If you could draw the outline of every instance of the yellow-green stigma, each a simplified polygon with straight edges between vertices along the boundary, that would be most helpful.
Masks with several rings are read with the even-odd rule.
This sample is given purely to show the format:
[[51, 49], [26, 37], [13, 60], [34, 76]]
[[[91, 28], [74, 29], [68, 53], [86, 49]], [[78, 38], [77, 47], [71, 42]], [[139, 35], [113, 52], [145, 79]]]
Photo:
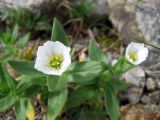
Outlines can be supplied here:
[[138, 57], [136, 53], [131, 51], [128, 53], [130, 60], [131, 58], [134, 62], [138, 60]]
[[63, 56], [62, 55], [54, 54], [50, 59], [49, 65], [54, 68], [56, 69], [60, 69], [61, 64], [63, 61]]

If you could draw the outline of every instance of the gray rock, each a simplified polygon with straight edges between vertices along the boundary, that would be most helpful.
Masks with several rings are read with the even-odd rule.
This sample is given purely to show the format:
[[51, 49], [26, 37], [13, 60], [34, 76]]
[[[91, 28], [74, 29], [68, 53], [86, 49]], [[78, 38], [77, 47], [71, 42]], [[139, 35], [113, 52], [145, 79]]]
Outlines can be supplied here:
[[[107, 9], [105, 4], [104, 4], [103, 0], [96, 0], [96, 3], [93, 10], [93, 13], [97, 15], [102, 15], [100, 16], [108, 14], [108, 9]], [[86, 1], [87, 0], [85, 0], [85, 1]]]
[[144, 88], [146, 79], [145, 80], [145, 75], [144, 70], [140, 67], [134, 67], [136, 68], [132, 69], [124, 74], [123, 77], [127, 83], [131, 85], [135, 85], [135, 86]]
[[27, 8], [31, 7], [29, 6], [31, 5], [40, 4], [40, 3], [44, 1], [42, 0], [5, 0], [3, 1], [6, 5], [10, 5], [14, 7], [19, 6]]
[[157, 88], [160, 89], [160, 81], [158, 82], [157, 83]]
[[159, 41], [160, 43], [160, 26], [159, 28], [160, 22], [160, 0], [159, 2], [153, 1], [155, 2], [151, 1], [153, 2], [148, 1], [150, 2], [141, 2], [136, 5], [136, 20], [138, 24], [138, 28], [140, 29], [143, 34], [143, 35], [147, 41], [151, 41], [154, 45], [160, 46]]
[[33, 10], [40, 10], [40, 9], [47, 13], [47, 14], [51, 14], [54, 15], [56, 10], [57, 10], [61, 3], [65, 1], [66, 0], [3, 0], [3, 2], [1, 2], [5, 5], [3, 6], [8, 5], [14, 7], [20, 6], [21, 7], [27, 8]]
[[156, 84], [155, 80], [151, 79], [153, 78], [148, 78], [146, 84], [146, 86], [147, 90], [152, 91], [156, 89]]
[[132, 104], [138, 103], [140, 100], [141, 96], [143, 92], [143, 88], [140, 88], [136, 86], [130, 86], [128, 89], [119, 93], [119, 97], [121, 101], [127, 101]]
[[147, 94], [143, 95], [141, 98], [141, 102], [145, 104], [160, 104], [160, 91], [154, 91], [154, 92]]
[[[121, 37], [128, 42], [133, 41], [142, 42], [146, 42], [154, 45], [158, 47], [160, 47], [160, 26], [159, 28], [160, 22], [160, 0], [102, 0], [108, 5], [109, 11], [109, 17], [111, 21], [114, 26], [118, 31], [119, 32]], [[148, 67], [153, 66], [158, 63], [160, 63], [160, 59], [159, 54], [158, 54], [153, 51], [159, 51], [159, 50], [152, 47], [149, 48], [153, 50], [147, 59], [147, 60], [144, 65]], [[159, 67], [160, 69], [160, 64]]]
[[[160, 1], [158, 0], [140, 0], [142, 1], [136, 0], [104, 0], [102, 1], [106, 2], [109, 8], [110, 12], [110, 19], [119, 32], [125, 33], [122, 31], [124, 31], [129, 34], [123, 35], [129, 38], [133, 37], [132, 34], [132, 32], [135, 36], [144, 38], [143, 37], [148, 41], [154, 41], [152, 42], [159, 46], [160, 44], [159, 45], [160, 31], [160, 26], [159, 28], [160, 20], [160, 10], [159, 5], [160, 7]], [[137, 34], [136, 36], [137, 32], [139, 34], [138, 36]], [[130, 36], [126, 36], [129, 35], [130, 34]], [[138, 31], [135, 31], [136, 30]], [[138, 32], [141, 32], [139, 33]]]
[[132, 69], [124, 74], [122, 77], [129, 85], [130, 86], [127, 90], [120, 92], [119, 97], [121, 101], [127, 101], [132, 104], [138, 103], [139, 102], [143, 92], [143, 90], [145, 86], [146, 79], [145, 78], [145, 74], [144, 70], [140, 67], [134, 67], [136, 68]]
[[141, 102], [145, 104], [147, 104], [151, 101], [150, 100], [149, 96], [145, 95], [144, 94], [141, 98]]
[[152, 104], [160, 104], [160, 91], [156, 91], [152, 93], [151, 93], [148, 95], [150, 100], [149, 103]]

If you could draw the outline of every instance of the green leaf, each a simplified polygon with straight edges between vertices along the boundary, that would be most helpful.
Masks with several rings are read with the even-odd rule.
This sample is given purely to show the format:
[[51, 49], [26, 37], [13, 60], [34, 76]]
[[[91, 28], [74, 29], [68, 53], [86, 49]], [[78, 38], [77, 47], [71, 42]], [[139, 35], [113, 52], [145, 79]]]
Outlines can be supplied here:
[[22, 76], [18, 79], [19, 83], [17, 86], [16, 91], [17, 94], [22, 94], [23, 93], [32, 86], [34, 85], [45, 86], [47, 82], [47, 76], [42, 76], [32, 77], [26, 76]]
[[54, 41], [59, 41], [64, 44], [64, 45], [69, 46], [68, 38], [67, 37], [61, 24], [57, 19], [56, 17], [54, 20], [52, 31], [51, 40]]
[[13, 45], [16, 40], [18, 36], [18, 28], [19, 30], [18, 25], [15, 25], [14, 28], [14, 30], [13, 30], [11, 38], [12, 39], [11, 43], [12, 41]]
[[47, 76], [46, 75], [36, 76], [34, 76], [32, 77], [23, 75], [18, 78], [16, 79], [19, 81], [21, 82], [19, 83], [24, 82], [29, 82], [33, 84], [42, 85], [40, 86], [45, 86], [47, 82]]
[[77, 4], [73, 4], [71, 8], [72, 8], [71, 11], [72, 9], [71, 13], [74, 15], [72, 16], [77, 18], [78, 16], [78, 18], [80, 17], [84, 18], [82, 17], [87, 17], [91, 15], [93, 8], [94, 10], [95, 0], [91, 0], [89, 1], [79, 1], [81, 2]]
[[81, 104], [87, 100], [93, 99], [97, 94], [97, 89], [95, 87], [91, 86], [84, 86], [80, 87], [73, 92], [70, 96], [68, 100], [66, 105], [68, 109], [72, 108], [77, 107]]
[[67, 73], [63, 73], [59, 79], [55, 87], [55, 91], [58, 91], [66, 88], [67, 87], [68, 75]]
[[48, 84], [48, 90], [51, 92], [53, 92], [61, 90], [67, 87], [68, 74], [67, 73], [63, 73], [60, 77], [58, 76], [50, 76], [52, 75], [48, 76], [47, 82]]
[[118, 61], [113, 67], [113, 69], [114, 73], [119, 74], [125, 73], [127, 71], [133, 68], [134, 67], [136, 66], [130, 63], [124, 58], [123, 58], [119, 60]]
[[48, 90], [51, 92], [53, 92], [57, 84], [60, 77], [58, 76], [49, 75], [47, 78], [47, 82]]
[[19, 40], [16, 45], [16, 47], [21, 48], [23, 48], [25, 46], [29, 39], [30, 34], [29, 33], [25, 35], [21, 38]]
[[0, 83], [1, 85], [2, 81], [5, 81], [5, 78], [3, 70], [2, 63], [0, 63]]
[[0, 83], [0, 98], [5, 96], [9, 94], [10, 92], [10, 90], [7, 84], [3, 81]]
[[94, 61], [87, 61], [83, 62], [78, 62], [71, 64], [71, 65], [68, 69], [68, 81], [70, 82], [84, 84], [88, 84], [93, 83], [93, 80], [100, 75], [101, 72], [104, 71], [104, 67], [105, 68], [102, 63]]
[[0, 48], [0, 51], [5, 52], [7, 51], [8, 53], [9, 49], [7, 46], [4, 46]]
[[96, 44], [97, 43], [95, 43], [91, 40], [90, 39], [89, 48], [89, 56], [90, 60], [95, 61], [97, 61], [107, 63], [107, 61], [106, 57], [101, 50]]
[[118, 120], [120, 114], [119, 109], [119, 104], [115, 91], [113, 87], [107, 84], [104, 84], [103, 87], [104, 91], [105, 103], [105, 107], [107, 112], [111, 119], [112, 120]]
[[[106, 118], [106, 111], [105, 110], [101, 108], [96, 106], [97, 105], [92, 105], [91, 107], [90, 105], [89, 109], [87, 105], [84, 110], [83, 106], [81, 111], [77, 111], [81, 114], [79, 116], [81, 119], [82, 114], [83, 116], [83, 120], [109, 120], [107, 119]], [[78, 120], [80, 119], [75, 119]]]
[[107, 79], [106, 84], [112, 85], [110, 86], [114, 86], [112, 87], [116, 90], [123, 90], [127, 89], [128, 86], [127, 83], [122, 80], [116, 79], [110, 79], [112, 80], [108, 80]]
[[112, 68], [113, 69], [109, 69], [104, 72], [103, 71], [102, 77], [105, 81], [109, 80], [114, 79], [115, 76], [118, 76], [122, 74], [135, 67], [136, 66], [130, 63], [124, 58], [123, 58], [119, 60], [118, 61]]
[[11, 105], [14, 105], [18, 99], [16, 95], [11, 94], [9, 95], [8, 96], [1, 99], [0, 100], [0, 112], [3, 112], [11, 107], [13, 106]]
[[5, 69], [3, 65], [1, 65], [1, 67], [3, 72], [4, 78], [5, 76], [5, 80], [7, 83], [8, 87], [9, 87], [11, 92], [15, 91], [16, 85], [15, 80], [11, 77], [6, 69], [6, 67]]
[[11, 53], [5, 53], [4, 55], [0, 57], [0, 62], [4, 63], [5, 62], [9, 60], [13, 57], [13, 54]]
[[65, 90], [62, 90], [58, 92], [51, 93], [49, 94], [48, 103], [48, 107], [47, 120], [55, 120], [58, 115], [59, 115], [61, 111], [64, 106], [67, 99], [68, 93], [67, 89], [63, 89]]
[[22, 98], [20, 100], [16, 102], [15, 107], [16, 119], [19, 120], [26, 120], [26, 107], [25, 106], [26, 100]]
[[11, 92], [15, 91], [16, 87], [16, 84], [14, 79], [9, 75], [8, 74], [7, 72], [5, 75], [5, 76], [8, 86], [10, 89], [10, 91], [13, 91]]
[[23, 92], [25, 93], [21, 95], [25, 96], [24, 97], [30, 98], [37, 95], [39, 93], [43, 92], [44, 88], [44, 87], [37, 85], [33, 85], [31, 86]]
[[36, 76], [43, 76], [44, 74], [40, 72], [39, 72], [35, 69], [34, 68], [34, 62], [26, 61], [9, 61], [9, 63], [12, 68], [18, 72], [27, 76], [35, 77]]

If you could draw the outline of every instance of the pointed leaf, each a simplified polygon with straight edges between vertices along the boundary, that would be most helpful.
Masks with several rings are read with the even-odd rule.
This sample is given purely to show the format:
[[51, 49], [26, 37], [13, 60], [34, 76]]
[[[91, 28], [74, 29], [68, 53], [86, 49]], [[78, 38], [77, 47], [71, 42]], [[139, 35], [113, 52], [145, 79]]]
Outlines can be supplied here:
[[93, 80], [100, 75], [101, 72], [103, 72], [105, 67], [104, 67], [102, 63], [94, 61], [86, 61], [82, 62], [78, 62], [71, 64], [71, 65], [68, 69], [68, 81], [70, 82], [82, 84], [88, 84], [93, 83]]
[[104, 90], [105, 103], [105, 107], [107, 112], [111, 119], [112, 120], [118, 120], [120, 114], [119, 109], [119, 104], [115, 91], [113, 87], [107, 84], [104, 84], [103, 88]]
[[54, 20], [52, 31], [51, 40], [54, 41], [59, 41], [64, 44], [64, 45], [69, 46], [68, 38], [67, 37], [61, 24], [56, 17]]
[[15, 25], [13, 30], [12, 34], [11, 38], [12, 36], [12, 41], [10, 42], [14, 43], [16, 40], [18, 36], [18, 28], [19, 30], [18, 25]]
[[69, 74], [65, 73], [63, 74], [62, 74], [57, 83], [54, 90], [57, 91], [64, 89], [67, 87], [68, 75]]
[[44, 75], [44, 74], [40, 72], [35, 69], [34, 68], [34, 62], [28, 61], [9, 61], [9, 63], [12, 68], [18, 72], [27, 76], [32, 76], [30, 77], [35, 76], [33, 77], [37, 76], [40, 76]]
[[16, 85], [15, 80], [11, 77], [6, 69], [7, 68], [4, 68], [3, 64], [1, 67], [6, 81], [8, 86], [9, 87], [11, 92], [15, 91], [16, 87]]
[[0, 112], [3, 112], [11, 107], [13, 106], [11, 105], [14, 105], [18, 99], [16, 95], [10, 94], [10, 95], [1, 99], [0, 100]]
[[25, 46], [29, 39], [30, 34], [29, 33], [25, 35], [21, 38], [19, 40], [16, 45], [16, 47], [21, 48], [23, 48]]
[[135, 65], [133, 65], [126, 60], [125, 58], [120, 58], [122, 59], [119, 59], [117, 63], [111, 68], [113, 69], [106, 70], [103, 74], [103, 79], [105, 80], [109, 80], [113, 79], [113, 77], [120, 75], [131, 69], [135, 67]]
[[107, 63], [107, 59], [103, 52], [101, 50], [96, 44], [97, 43], [95, 43], [91, 40], [90, 39], [89, 48], [89, 58], [93, 61], [98, 61]]
[[7, 74], [5, 74], [5, 76], [8, 86], [10, 89], [10, 91], [14, 92], [16, 88], [16, 82], [12, 77]]
[[5, 53], [4, 55], [0, 57], [0, 62], [4, 63], [5, 62], [9, 60], [13, 57], [13, 54], [11, 53]]
[[26, 120], [26, 116], [25, 112], [26, 114], [26, 109], [25, 104], [26, 100], [25, 99], [21, 99], [18, 101], [17, 102], [15, 105], [15, 109], [16, 115], [17, 120]]
[[0, 83], [0, 98], [1, 98], [8, 95], [10, 92], [10, 90], [7, 84], [3, 81]]
[[114, 73], [119, 74], [125, 73], [127, 71], [135, 67], [136, 66], [130, 63], [124, 58], [123, 58], [119, 60], [118, 61], [113, 67], [113, 69]]
[[65, 103], [67, 99], [68, 93], [67, 89], [63, 89], [65, 90], [62, 90], [58, 92], [51, 93], [49, 94], [48, 103], [48, 109], [47, 120], [55, 120], [60, 113], [65, 104]]
[[5, 81], [5, 78], [2, 65], [0, 62], [0, 83], [2, 83], [2, 81]]
[[59, 78], [59, 76], [57, 76], [49, 75], [47, 78], [47, 82], [48, 90], [51, 92], [53, 92], [58, 82]]
[[52, 75], [48, 76], [47, 82], [48, 84], [48, 90], [51, 92], [53, 92], [61, 90], [67, 87], [68, 74], [65, 73], [63, 74], [59, 77], [60, 76], [50, 76]]

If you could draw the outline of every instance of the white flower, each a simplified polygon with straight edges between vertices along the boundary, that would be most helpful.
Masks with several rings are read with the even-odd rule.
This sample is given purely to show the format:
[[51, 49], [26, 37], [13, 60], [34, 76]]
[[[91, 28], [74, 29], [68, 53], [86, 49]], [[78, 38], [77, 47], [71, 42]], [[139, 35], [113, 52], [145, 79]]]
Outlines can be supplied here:
[[35, 64], [35, 69], [37, 69], [37, 70], [42, 72], [46, 74], [53, 75], [60, 75], [68, 68], [71, 63], [70, 51], [70, 47], [67, 47], [61, 43], [57, 41], [56, 42], [50, 41], [46, 41], [48, 42], [45, 42], [43, 46], [39, 46], [38, 48], [36, 61]]
[[144, 44], [143, 43], [139, 43], [131, 42], [128, 46], [126, 50], [125, 55], [126, 59], [131, 63], [135, 65], [138, 65], [139, 64], [145, 60], [146, 60], [146, 59], [148, 55], [148, 49], [144, 47]]

